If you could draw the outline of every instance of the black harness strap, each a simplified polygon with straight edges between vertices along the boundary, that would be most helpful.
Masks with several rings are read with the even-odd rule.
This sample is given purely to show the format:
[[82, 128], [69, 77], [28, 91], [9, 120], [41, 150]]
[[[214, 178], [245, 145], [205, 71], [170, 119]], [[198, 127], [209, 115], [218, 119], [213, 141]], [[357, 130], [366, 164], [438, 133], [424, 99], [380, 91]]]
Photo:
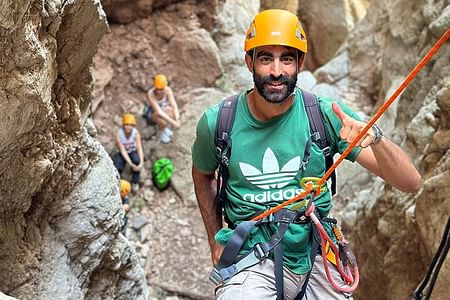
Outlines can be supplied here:
[[[316, 136], [314, 141], [319, 147], [322, 151], [325, 157], [326, 171], [333, 165], [333, 156], [330, 148], [331, 140], [328, 132], [325, 125], [318, 101], [315, 95], [306, 91], [302, 90], [304, 103], [305, 107], [307, 113], [312, 134], [314, 135], [318, 134], [320, 136]], [[331, 190], [333, 196], [336, 192], [336, 175], [334, 171], [330, 177], [332, 181]]]
[[450, 217], [448, 217], [447, 225], [444, 231], [442, 239], [437, 251], [435, 254], [429, 267], [426, 275], [422, 281], [419, 287], [414, 291], [413, 295], [413, 299], [420, 300], [424, 296], [423, 291], [428, 284], [428, 281], [431, 279], [427, 294], [426, 295], [426, 300], [430, 299], [431, 294], [441, 267], [449, 250], [450, 246], [449, 234], [450, 226]]
[[311, 147], [313, 142], [317, 142], [319, 139], [319, 135], [321, 135], [317, 132], [314, 132], [307, 140], [306, 144], [302, 161], [300, 167], [303, 171], [306, 170], [307, 165], [308, 165], [311, 154]]
[[[267, 258], [270, 252], [274, 251], [275, 261], [275, 274], [279, 274], [281, 269], [281, 277], [276, 278], [277, 288], [282, 281], [282, 255], [280, 243], [286, 231], [291, 223], [299, 219], [299, 215], [304, 215], [304, 212], [298, 212], [287, 209], [283, 209], [273, 214], [270, 218], [265, 218], [257, 222], [253, 221], [246, 221], [239, 223], [226, 245], [218, 263], [211, 274], [210, 279], [216, 283], [224, 282], [243, 269], [251, 266]], [[253, 227], [263, 223], [279, 223], [278, 228], [269, 241], [255, 244], [252, 251], [237, 260], [237, 255], [250, 232]], [[277, 298], [281, 300], [284, 298]], [[283, 291], [283, 289], [278, 291]]]
[[284, 298], [284, 286], [283, 265], [283, 253], [281, 243], [274, 247], [274, 253], [275, 275], [275, 285], [277, 293], [277, 300], [283, 300]]
[[230, 229], [234, 227], [228, 218], [224, 210], [224, 205], [226, 198], [226, 185], [229, 178], [229, 161], [231, 153], [231, 140], [230, 136], [234, 120], [239, 95], [233, 95], [223, 100], [220, 104], [216, 126], [214, 140], [216, 147], [216, 154], [219, 161], [219, 165], [216, 189], [216, 196], [215, 200], [217, 209], [221, 211], [225, 218], [225, 220], [229, 225]]
[[[314, 264], [315, 258], [318, 252], [319, 252], [320, 244], [320, 238], [319, 233], [315, 225], [312, 228], [312, 238], [313, 238], [311, 251], [310, 253], [310, 257], [312, 264]], [[307, 284], [308, 284], [312, 269], [307, 274], [307, 275], [301, 290], [294, 300], [302, 300], [306, 293]]]

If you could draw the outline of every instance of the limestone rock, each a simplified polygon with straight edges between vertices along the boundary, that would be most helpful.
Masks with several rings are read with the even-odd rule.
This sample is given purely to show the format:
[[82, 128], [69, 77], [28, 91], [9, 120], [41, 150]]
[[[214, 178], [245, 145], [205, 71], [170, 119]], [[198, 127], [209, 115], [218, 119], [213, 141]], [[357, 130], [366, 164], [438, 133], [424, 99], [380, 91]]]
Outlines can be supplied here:
[[[351, 238], [354, 242], [362, 277], [365, 278], [356, 294], [359, 299], [405, 299], [420, 282], [423, 276], [440, 239], [446, 217], [450, 211], [449, 203], [441, 196], [446, 194], [443, 184], [447, 178], [448, 168], [448, 144], [446, 135], [449, 125], [446, 121], [449, 115], [446, 92], [450, 75], [448, 68], [450, 53], [449, 47], [443, 47], [433, 60], [431, 64], [424, 68], [402, 94], [384, 120], [390, 138], [402, 147], [414, 160], [424, 179], [423, 189], [416, 195], [404, 194], [387, 185], [382, 186], [376, 193], [359, 193], [349, 203], [357, 200], [356, 217], [352, 217], [350, 225], [343, 219], [344, 227], [351, 226]], [[342, 51], [348, 51], [348, 87], [344, 89], [348, 95], [358, 95], [362, 98], [376, 99], [380, 105], [393, 91], [436, 40], [435, 33], [431, 31], [430, 23], [436, 20], [430, 16], [445, 16], [443, 1], [432, 7], [424, 3], [402, 1], [394, 3], [381, 1], [371, 3], [366, 16], [350, 34], [345, 47]], [[433, 297], [444, 300], [449, 288], [441, 283], [449, 280], [448, 266], [441, 270], [439, 277], [440, 283], [433, 292]], [[383, 292], [374, 289], [371, 281], [384, 286]], [[427, 20], [420, 12], [422, 8], [426, 12]], [[379, 24], [382, 19], [387, 20], [384, 25]], [[367, 61], [366, 57], [371, 57], [371, 63]], [[440, 192], [434, 193], [439, 188]]]
[[317, 84], [317, 81], [313, 74], [309, 71], [303, 71], [299, 73], [297, 80], [297, 85], [299, 88], [307, 90], [307, 91], [311, 91], [316, 84]]
[[2, 67], [0, 73], [0, 176], [2, 180], [0, 187], [0, 234], [2, 238], [2, 246], [0, 250], [0, 289], [19, 299], [65, 299], [69, 296], [74, 298], [91, 299], [110, 297], [124, 300], [127, 293], [137, 299], [146, 299], [146, 284], [142, 268], [133, 257], [134, 252], [127, 243], [120, 245], [117, 239], [121, 215], [117, 173], [103, 148], [89, 134], [96, 134], [88, 117], [92, 90], [92, 78], [89, 67], [100, 40], [107, 30], [104, 14], [97, 0], [51, 1], [20, 0], [2, 2], [0, 10], [0, 43]]
[[354, 28], [356, 23], [364, 17], [369, 1], [363, 0], [334, 0], [330, 1], [306, 1], [299, 4], [298, 11], [298, 16], [305, 28], [306, 34], [308, 41], [308, 56], [306, 62], [306, 67], [312, 70], [322, 65], [335, 56], [336, 52], [344, 42], [352, 29]]
[[261, 10], [270, 9], [272, 8], [283, 9], [287, 10], [293, 13], [297, 13], [298, 5], [298, 1], [293, 0], [295, 1], [289, 0], [290, 1], [276, 0], [261, 0]]
[[17, 300], [17, 299], [6, 295], [0, 292], [0, 300]]

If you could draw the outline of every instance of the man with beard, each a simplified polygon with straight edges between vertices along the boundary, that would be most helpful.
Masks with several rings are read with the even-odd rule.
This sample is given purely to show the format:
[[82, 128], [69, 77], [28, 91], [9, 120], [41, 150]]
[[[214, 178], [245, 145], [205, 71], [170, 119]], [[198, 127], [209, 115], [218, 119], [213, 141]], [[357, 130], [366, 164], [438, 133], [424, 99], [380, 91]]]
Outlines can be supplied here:
[[[216, 201], [215, 172], [222, 160], [214, 139], [220, 104], [215, 105], [207, 109], [199, 121], [196, 138], [192, 147], [192, 173], [197, 200], [207, 232], [213, 265], [217, 267], [211, 278], [217, 283], [216, 294], [217, 299], [294, 299], [303, 297], [302, 288], [307, 281], [305, 299], [349, 299], [352, 295], [334, 290], [327, 280], [322, 259], [312, 250], [311, 222], [292, 222], [285, 226], [283, 236], [277, 231], [284, 226], [277, 215], [272, 215], [259, 224], [251, 225], [245, 234], [237, 234], [253, 217], [287, 200], [301, 191], [299, 182], [302, 178], [323, 176], [326, 170], [324, 155], [316, 143], [311, 143], [312, 136], [304, 103], [304, 94], [296, 87], [297, 75], [303, 64], [307, 50], [307, 41], [299, 20], [294, 14], [283, 10], [269, 10], [258, 13], [247, 31], [245, 45], [247, 67], [252, 72], [255, 88], [239, 95], [232, 129], [228, 141], [230, 154], [226, 162], [228, 174], [225, 188], [226, 200], [222, 205], [227, 224], [223, 222], [220, 204]], [[397, 146], [384, 137], [378, 128], [374, 127], [360, 140], [348, 156], [348, 160], [357, 162], [395, 187], [405, 192], [415, 192], [420, 188], [421, 177], [406, 154]], [[330, 139], [330, 152], [342, 153], [366, 124], [358, 119], [357, 115], [343, 104], [318, 96], [319, 105]], [[325, 186], [324, 191], [314, 199], [317, 214], [322, 218], [327, 217], [331, 207], [331, 194]], [[306, 164], [303, 163], [305, 148], [309, 145], [310, 157]], [[332, 273], [335, 282], [343, 283], [339, 275], [333, 268]], [[281, 274], [277, 265], [277, 258], [282, 260]], [[277, 252], [275, 245], [281, 239], [281, 250]], [[223, 261], [231, 260], [233, 265], [224, 265]], [[239, 248], [229, 247], [230, 243], [239, 244]]]

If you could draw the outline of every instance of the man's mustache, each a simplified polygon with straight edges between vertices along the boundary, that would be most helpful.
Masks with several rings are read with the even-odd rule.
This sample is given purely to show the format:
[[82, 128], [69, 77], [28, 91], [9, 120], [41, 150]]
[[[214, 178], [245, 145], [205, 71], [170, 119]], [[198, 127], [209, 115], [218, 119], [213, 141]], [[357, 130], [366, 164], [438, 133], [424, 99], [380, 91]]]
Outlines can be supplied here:
[[277, 77], [273, 76], [274, 75], [270, 75], [268, 76], [264, 76], [262, 79], [263, 83], [271, 83], [269, 84], [275, 83], [282, 84], [286, 84], [289, 82], [289, 78], [285, 75], [281, 75]]

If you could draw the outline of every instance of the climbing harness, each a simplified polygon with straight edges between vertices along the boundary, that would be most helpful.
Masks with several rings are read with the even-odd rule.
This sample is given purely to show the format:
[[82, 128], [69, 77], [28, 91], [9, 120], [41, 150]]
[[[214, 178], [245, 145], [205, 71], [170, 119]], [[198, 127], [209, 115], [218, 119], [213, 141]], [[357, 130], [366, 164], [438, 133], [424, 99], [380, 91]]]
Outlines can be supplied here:
[[[283, 272], [282, 261], [283, 253], [280, 243], [288, 227], [291, 223], [298, 224], [306, 224], [312, 221], [317, 223], [313, 230], [313, 244], [311, 250], [311, 259], [313, 262], [321, 244], [326, 246], [322, 247], [322, 252], [326, 257], [330, 256], [330, 251], [324, 248], [327, 247], [333, 251], [332, 263], [337, 265], [338, 270], [343, 273], [345, 282], [353, 285], [348, 288], [342, 288], [335, 284], [331, 276], [329, 269], [327, 258], [324, 261], [324, 266], [328, 280], [338, 291], [345, 292], [352, 292], [356, 287], [359, 280], [359, 275], [356, 260], [347, 242], [342, 236], [336, 225], [337, 220], [330, 218], [325, 218], [321, 219], [318, 212], [314, 206], [315, 191], [306, 198], [297, 205], [298, 210], [293, 208], [280, 210], [273, 214], [257, 221], [252, 220], [239, 223], [234, 230], [223, 251], [219, 262], [214, 268], [210, 275], [210, 280], [216, 284], [220, 284], [226, 281], [242, 270], [252, 266], [269, 257], [270, 253], [273, 253], [275, 269], [275, 278], [277, 294], [277, 299], [283, 299]], [[254, 226], [258, 226], [265, 223], [279, 224], [277, 231], [271, 237], [268, 242], [255, 244], [253, 250], [243, 257], [236, 260], [243, 244]], [[323, 222], [330, 223], [336, 235], [339, 245], [339, 250], [333, 241], [327, 234], [322, 224]], [[301, 293], [295, 298], [301, 300], [306, 290], [306, 284], [309, 278], [309, 272]], [[340, 250], [340, 256], [336, 255]], [[312, 183], [309, 187], [311, 190]]]
[[450, 217], [448, 217], [447, 225], [446, 225], [441, 242], [434, 256], [426, 274], [422, 281], [413, 294], [413, 300], [420, 300], [424, 297], [423, 291], [428, 284], [431, 277], [428, 290], [426, 294], [426, 300], [430, 299], [431, 294], [438, 276], [440, 269], [444, 261], [449, 250], [450, 244], [450, 238], [449, 234], [450, 224]]
[[[210, 275], [210, 279], [217, 284], [225, 282], [240, 271], [256, 264], [269, 256], [269, 252], [273, 252], [275, 267], [275, 282], [278, 300], [283, 298], [283, 288], [281, 240], [289, 225], [296, 222], [313, 222], [313, 244], [311, 256], [313, 262], [319, 245], [321, 248], [322, 258], [327, 278], [334, 289], [343, 292], [352, 292], [357, 288], [359, 281], [359, 271], [356, 259], [349, 246], [348, 242], [336, 228], [332, 226], [334, 232], [338, 240], [337, 247], [325, 230], [321, 222], [320, 216], [316, 211], [313, 201], [315, 195], [319, 195], [326, 181], [361, 139], [387, 109], [450, 36], [450, 28], [434, 45], [410, 73], [397, 89], [376, 113], [331, 167], [329, 167], [323, 177], [318, 180], [310, 180], [304, 179], [303, 183], [304, 191], [298, 195], [278, 205], [259, 214], [250, 220], [238, 224], [229, 240], [226, 244], [219, 262]], [[229, 154], [231, 147], [230, 131], [217, 131], [220, 124], [219, 119], [216, 128], [215, 141], [219, 159], [219, 173], [216, 200], [225, 201], [225, 188], [229, 173], [223, 176], [223, 171], [228, 172]], [[242, 245], [253, 227], [264, 222], [273, 222], [279, 224], [278, 230], [274, 233], [268, 242], [255, 244], [254, 249], [238, 261], [236, 258]], [[345, 286], [338, 286], [334, 281], [330, 273], [327, 256], [333, 256], [338, 271], [344, 281]], [[236, 95], [223, 101], [229, 104], [229, 109], [233, 110], [232, 105], [236, 105]], [[292, 210], [293, 207], [299, 209], [305, 206], [305, 200], [309, 201], [306, 210]], [[305, 199], [289, 209], [285, 207], [301, 199]], [[224, 143], [226, 147], [218, 147], [217, 137]], [[297, 299], [303, 297], [306, 288], [305, 284]], [[234, 113], [228, 120], [229, 125], [233, 123]], [[314, 243], [318, 234], [320, 238], [320, 243]], [[442, 264], [440, 259], [438, 265]], [[446, 248], [448, 252], [448, 242]]]

